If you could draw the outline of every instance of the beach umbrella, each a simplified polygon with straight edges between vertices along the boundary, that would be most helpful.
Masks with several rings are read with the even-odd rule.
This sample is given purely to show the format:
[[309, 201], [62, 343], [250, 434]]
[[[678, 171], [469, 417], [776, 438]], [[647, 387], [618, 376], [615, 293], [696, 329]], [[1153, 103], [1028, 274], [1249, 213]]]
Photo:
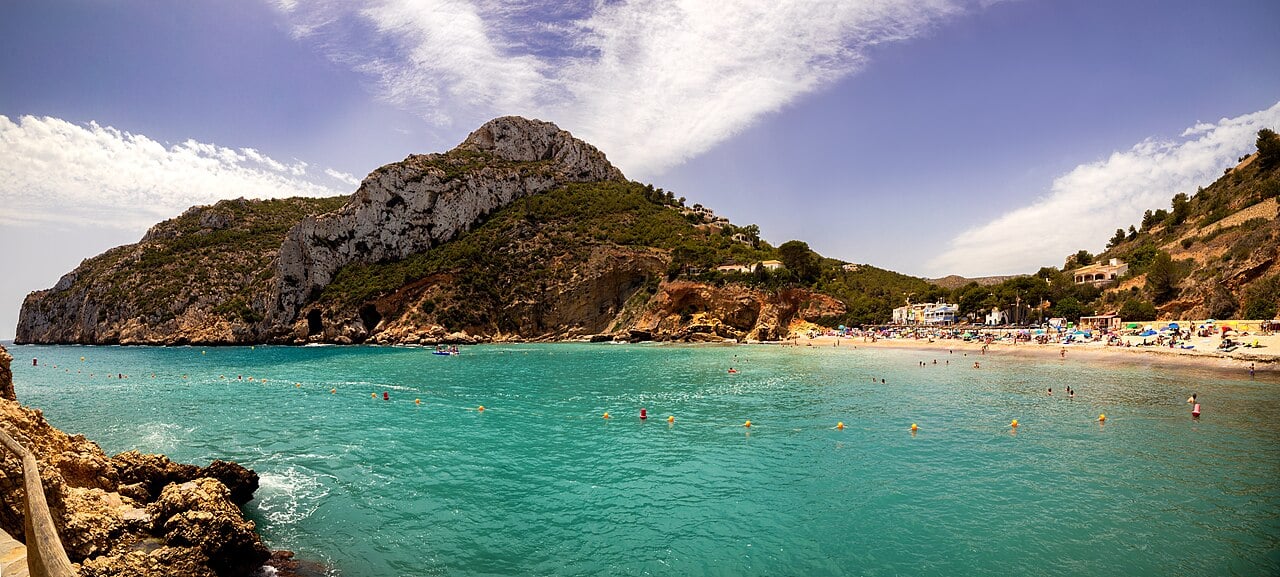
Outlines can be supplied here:
[[1145, 337], [1152, 336], [1158, 334], [1154, 331], [1149, 328], [1145, 330], [1138, 334], [1138, 336]]
[[1181, 326], [1177, 323], [1169, 323], [1168, 328], [1174, 330], [1178, 330]]

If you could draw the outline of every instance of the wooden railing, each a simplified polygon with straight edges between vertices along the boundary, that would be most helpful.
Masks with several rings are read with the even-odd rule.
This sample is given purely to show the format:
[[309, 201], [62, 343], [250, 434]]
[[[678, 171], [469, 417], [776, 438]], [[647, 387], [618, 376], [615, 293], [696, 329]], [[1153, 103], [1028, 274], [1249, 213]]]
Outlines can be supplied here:
[[1, 429], [0, 432], [0, 444], [21, 458], [22, 462], [24, 491], [24, 525], [28, 570], [31, 577], [77, 577], [77, 573], [68, 558], [62, 545], [48, 507], [39, 473], [38, 464], [33, 454]]

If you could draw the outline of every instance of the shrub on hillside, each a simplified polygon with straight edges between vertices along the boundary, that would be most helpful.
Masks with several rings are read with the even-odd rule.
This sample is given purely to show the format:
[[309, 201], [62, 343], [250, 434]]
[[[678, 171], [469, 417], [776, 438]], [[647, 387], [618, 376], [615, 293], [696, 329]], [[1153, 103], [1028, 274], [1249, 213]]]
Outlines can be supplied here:
[[1135, 298], [1132, 298], [1125, 301], [1118, 314], [1125, 321], [1151, 321], [1156, 319], [1157, 312], [1153, 303]]

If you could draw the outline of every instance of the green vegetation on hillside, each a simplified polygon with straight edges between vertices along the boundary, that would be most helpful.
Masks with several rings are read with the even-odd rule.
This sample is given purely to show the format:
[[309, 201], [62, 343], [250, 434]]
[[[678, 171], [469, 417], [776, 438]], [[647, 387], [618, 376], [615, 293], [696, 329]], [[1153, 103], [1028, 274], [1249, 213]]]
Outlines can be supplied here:
[[229, 319], [250, 322], [261, 320], [261, 313], [250, 306], [255, 295], [271, 277], [270, 262], [288, 230], [306, 216], [338, 210], [348, 197], [327, 198], [295, 198], [259, 201], [242, 199], [223, 201], [209, 207], [196, 207], [175, 218], [155, 225], [140, 244], [115, 248], [84, 263], [72, 287], [76, 290], [96, 289], [103, 292], [98, 299], [100, 316], [115, 311], [143, 317], [149, 322], [162, 322], [170, 319], [201, 295], [213, 295], [220, 302], [213, 310]]
[[1168, 209], [1147, 210], [1140, 223], [1126, 231], [1118, 228], [1102, 254], [1094, 256], [1082, 250], [1067, 260], [1066, 269], [1116, 258], [1129, 264], [1129, 272], [1120, 282], [1146, 275], [1145, 282], [1124, 291], [1109, 290], [1087, 306], [1098, 312], [1119, 310], [1146, 316], [1145, 311], [1159, 308], [1166, 314], [1175, 316], [1190, 308], [1213, 318], [1272, 318], [1264, 314], [1275, 307], [1276, 292], [1268, 300], [1249, 287], [1274, 261], [1280, 236], [1280, 214], [1264, 214], [1245, 220], [1223, 221], [1280, 195], [1280, 136], [1265, 128], [1256, 137], [1257, 157], [1241, 157], [1242, 166], [1227, 168], [1220, 179], [1189, 196], [1184, 192], [1173, 195]]
[[[682, 212], [683, 199], [676, 199], [673, 193], [637, 183], [599, 182], [574, 184], [522, 199], [493, 214], [487, 221], [449, 243], [399, 261], [351, 265], [342, 269], [318, 299], [322, 306], [356, 307], [416, 281], [434, 275], [449, 275], [466, 295], [467, 303], [432, 303], [429, 310], [457, 327], [494, 321], [481, 311], [501, 309], [503, 304], [527, 298], [587, 261], [593, 251], [605, 247], [651, 248], [662, 251], [670, 257], [667, 280], [681, 278], [720, 285], [731, 283], [771, 290], [794, 286], [812, 288], [840, 299], [848, 307], [848, 314], [829, 322], [852, 325], [888, 322], [891, 309], [908, 299], [927, 300], [939, 291], [920, 279], [864, 265], [856, 271], [842, 271], [841, 262], [820, 257], [801, 241], [792, 241], [777, 249], [759, 239], [759, 227], [705, 223]], [[771, 258], [783, 261], [787, 268], [771, 272], [758, 267], [751, 273], [721, 273], [714, 268], [723, 265], [752, 265]]]

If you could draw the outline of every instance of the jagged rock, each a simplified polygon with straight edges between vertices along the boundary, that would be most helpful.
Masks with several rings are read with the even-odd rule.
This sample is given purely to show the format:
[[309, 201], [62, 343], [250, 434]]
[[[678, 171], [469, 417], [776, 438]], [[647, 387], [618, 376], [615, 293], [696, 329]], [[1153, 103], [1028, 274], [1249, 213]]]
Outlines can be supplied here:
[[590, 337], [589, 342], [594, 343], [609, 342], [613, 340], [614, 336], [611, 334], [597, 334]]
[[165, 486], [174, 483], [183, 483], [198, 477], [199, 468], [193, 465], [175, 463], [166, 456], [157, 454], [145, 454], [134, 450], [115, 455], [111, 460], [117, 472], [120, 484], [130, 485], [137, 484], [149, 495], [157, 496]]
[[229, 489], [231, 500], [238, 505], [242, 505], [251, 500], [259, 485], [259, 477], [256, 472], [242, 466], [237, 463], [219, 460], [215, 460], [207, 467], [200, 470], [199, 476], [217, 479]]
[[11, 363], [12, 357], [3, 346], [0, 346], [0, 399], [4, 399], [12, 401], [17, 400], [12, 378]]
[[209, 559], [199, 547], [175, 547], [160, 545], [153, 543], [139, 543], [136, 549], [125, 550], [87, 560], [81, 564], [80, 577], [128, 577], [151, 576], [218, 577], [218, 573], [209, 567]]
[[210, 478], [201, 478], [193, 481], [166, 486], [157, 501], [148, 506], [147, 513], [157, 521], [160, 534], [164, 537], [166, 545], [173, 547], [197, 547], [209, 557], [209, 565], [222, 577], [249, 575], [269, 558], [270, 552], [254, 531], [254, 523], [243, 518], [239, 509], [231, 500], [229, 490], [222, 483]]

